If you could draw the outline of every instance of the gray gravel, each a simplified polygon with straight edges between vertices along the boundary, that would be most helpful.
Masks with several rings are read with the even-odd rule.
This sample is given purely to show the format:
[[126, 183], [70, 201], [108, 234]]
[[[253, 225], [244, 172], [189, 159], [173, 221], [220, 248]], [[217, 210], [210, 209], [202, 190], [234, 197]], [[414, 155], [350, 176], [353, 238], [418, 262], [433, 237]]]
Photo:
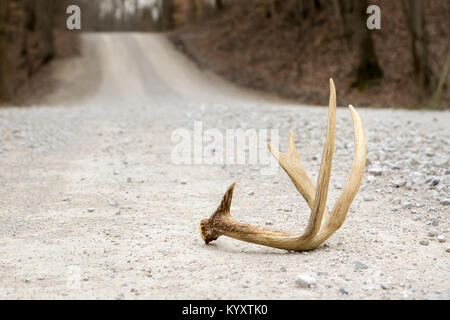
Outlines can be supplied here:
[[[341, 229], [317, 250], [303, 253], [288, 252], [221, 238], [206, 247], [199, 236], [198, 223], [214, 211], [227, 187], [236, 180], [231, 214], [238, 220], [288, 231], [300, 231], [307, 225], [309, 210], [282, 169], [273, 175], [261, 175], [259, 165], [177, 165], [171, 162], [172, 134], [178, 127], [193, 131], [194, 121], [202, 121], [204, 130], [211, 128], [279, 128], [281, 149], [286, 150], [288, 130], [293, 130], [303, 164], [313, 180], [317, 179], [325, 133], [327, 111], [325, 107], [302, 106], [236, 88], [210, 74], [201, 72], [183, 56], [173, 50], [162, 36], [96, 34], [84, 36], [84, 57], [55, 63], [53, 76], [58, 90], [27, 108], [7, 107], [0, 109], [0, 287], [0, 298], [62, 298], [153, 299], [179, 298], [224, 299], [450, 299], [448, 242], [442, 242], [440, 237], [449, 238], [449, 196], [450, 112], [357, 109], [363, 120], [367, 144], [368, 165], [358, 194]], [[327, 206], [332, 207], [344, 184], [351, 165], [353, 149], [353, 135], [350, 114], [346, 108], [338, 108], [336, 144]], [[302, 289], [295, 280], [299, 274], [314, 277], [316, 284]], [[267, 150], [264, 140], [259, 147]]]

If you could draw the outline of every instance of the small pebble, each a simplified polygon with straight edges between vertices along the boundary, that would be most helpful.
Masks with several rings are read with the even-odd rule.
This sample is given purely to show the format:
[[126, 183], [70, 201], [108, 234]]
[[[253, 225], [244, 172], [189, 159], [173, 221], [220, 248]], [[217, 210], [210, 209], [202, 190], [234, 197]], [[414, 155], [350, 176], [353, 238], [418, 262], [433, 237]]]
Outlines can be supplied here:
[[435, 237], [439, 235], [440, 234], [438, 230], [432, 230], [428, 232], [428, 236], [433, 237]]
[[411, 164], [409, 165], [416, 166], [420, 165], [420, 163], [417, 159], [413, 158], [412, 158], [409, 163]]
[[341, 295], [349, 295], [349, 293], [345, 288], [341, 287], [340, 289], [339, 287], [338, 293]]
[[404, 201], [406, 202], [403, 202], [402, 207], [405, 209], [409, 209], [413, 207], [413, 203], [408, 201]]
[[382, 284], [384, 283], [380, 284], [381, 288], [384, 290], [391, 290], [392, 289], [391, 286], [390, 286], [386, 284]]
[[444, 243], [446, 240], [444, 235], [439, 235], [437, 238], [437, 239], [440, 243]]
[[374, 199], [375, 198], [371, 196], [367, 196], [362, 199], [367, 202], [376, 200]]
[[93, 212], [96, 210], [93, 208], [88, 208], [87, 211], [89, 212]]
[[434, 165], [437, 167], [444, 168], [446, 167], [448, 163], [448, 159], [446, 158], [438, 158], [434, 160]]
[[381, 176], [383, 171], [381, 168], [373, 168], [369, 169], [369, 174], [371, 174], [375, 176]]
[[115, 297], [115, 300], [122, 300], [124, 298], [124, 294], [122, 293], [121, 293]]
[[180, 184], [185, 185], [187, 184], [187, 181], [186, 180], [182, 180], [181, 179]]
[[356, 268], [361, 269], [367, 269], [370, 267], [365, 263], [361, 261], [357, 260], [356, 259], [355, 264]]
[[446, 206], [450, 205], [450, 198], [445, 198], [441, 200], [440, 199], [440, 204]]
[[429, 241], [427, 240], [421, 240], [419, 243], [424, 246], [428, 246], [429, 245]]
[[395, 179], [391, 181], [391, 183], [394, 187], [398, 188], [402, 187], [406, 185], [406, 181], [402, 179]]
[[433, 178], [430, 183], [431, 186], [436, 186], [440, 183], [440, 179], [436, 178]]

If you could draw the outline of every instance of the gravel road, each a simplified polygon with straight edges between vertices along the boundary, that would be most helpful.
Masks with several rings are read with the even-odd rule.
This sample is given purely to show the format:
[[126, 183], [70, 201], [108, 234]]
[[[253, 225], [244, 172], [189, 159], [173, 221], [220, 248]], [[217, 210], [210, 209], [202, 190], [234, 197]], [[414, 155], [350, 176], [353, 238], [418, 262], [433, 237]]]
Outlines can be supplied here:
[[[361, 187], [343, 227], [321, 247], [311, 252], [295, 253], [258, 246], [223, 237], [208, 246], [204, 245], [198, 231], [198, 222], [214, 211], [229, 184], [236, 181], [231, 215], [242, 221], [290, 231], [303, 230], [310, 214], [307, 206], [282, 169], [271, 175], [261, 174], [259, 164], [238, 165], [174, 164], [171, 156], [175, 143], [171, 134], [179, 128], [193, 131], [195, 121], [202, 121], [203, 129], [252, 129], [279, 128], [281, 149], [285, 150], [289, 129], [293, 130], [303, 164], [313, 179], [317, 178], [327, 116], [326, 108], [298, 105], [234, 87], [211, 74], [199, 71], [189, 60], [174, 50], [163, 35], [121, 34], [85, 34], [83, 38], [83, 57], [54, 63], [52, 77], [57, 86], [55, 93], [39, 98], [33, 107], [0, 107], [0, 298], [182, 299], [450, 299], [450, 293], [450, 166], [450, 112], [357, 109], [364, 123], [368, 150], [368, 163]], [[333, 205], [350, 169], [353, 150], [353, 137], [350, 114], [346, 108], [339, 108], [337, 115], [337, 134], [328, 205]], [[315, 285], [303, 285], [306, 278]], [[265, 140], [259, 146], [265, 150]]]

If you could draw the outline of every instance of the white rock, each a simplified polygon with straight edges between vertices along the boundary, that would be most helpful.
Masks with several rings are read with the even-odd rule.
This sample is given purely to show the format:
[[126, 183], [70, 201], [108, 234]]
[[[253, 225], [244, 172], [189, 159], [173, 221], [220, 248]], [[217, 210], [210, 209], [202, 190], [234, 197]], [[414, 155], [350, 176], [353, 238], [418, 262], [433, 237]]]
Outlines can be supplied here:
[[310, 288], [315, 285], [316, 285], [317, 281], [316, 279], [310, 276], [305, 274], [302, 274], [297, 276], [296, 281], [295, 281], [297, 286], [303, 288]]

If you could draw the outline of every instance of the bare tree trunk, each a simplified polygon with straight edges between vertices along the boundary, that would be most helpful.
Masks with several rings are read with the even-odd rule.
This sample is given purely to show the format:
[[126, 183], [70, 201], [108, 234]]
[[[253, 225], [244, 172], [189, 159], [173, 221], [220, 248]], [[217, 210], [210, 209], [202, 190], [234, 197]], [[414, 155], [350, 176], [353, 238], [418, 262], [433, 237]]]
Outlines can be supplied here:
[[42, 32], [42, 36], [43, 42], [42, 41], [43, 51], [43, 55], [44, 63], [52, 59], [54, 55], [54, 40], [53, 35], [54, 17], [53, 12], [54, 0], [38, 0], [36, 4], [37, 26], [38, 31]]
[[173, 4], [172, 0], [160, 0], [162, 1], [161, 6], [160, 18], [161, 24], [161, 29], [164, 30], [168, 30], [172, 28], [173, 28]]
[[346, 43], [346, 47], [349, 52], [350, 48], [350, 47], [352, 32], [349, 26], [347, 19], [347, 15], [346, 15], [350, 8], [349, 1], [343, 0], [333, 0], [333, 4], [335, 8], [336, 14], [339, 22], [341, 26], [342, 37], [344, 38]]
[[417, 79], [418, 84], [421, 90], [420, 95], [421, 100], [423, 100], [430, 96], [433, 85], [432, 77], [433, 78], [432, 72], [428, 62], [427, 37], [425, 26], [424, 7], [422, 0], [408, 0], [408, 9], [403, 0], [403, 5], [411, 35], [411, 44], [413, 59], [414, 69]]
[[310, 2], [310, 20], [311, 26], [313, 26], [315, 22], [316, 8], [316, 2], [317, 1], [313, 0], [308, 1]]
[[204, 0], [196, 0], [196, 18], [200, 21], [202, 21], [204, 19], [206, 11]]
[[120, 3], [121, 16], [120, 21], [120, 30], [124, 30], [126, 26], [126, 19], [125, 4], [125, 0], [121, 0]]
[[442, 94], [445, 83], [449, 72], [450, 66], [450, 51], [448, 50], [447, 60], [446, 61], [441, 75], [439, 79], [437, 87], [435, 93], [434, 93], [430, 103], [432, 107], [438, 107], [441, 105], [442, 99]]
[[7, 25], [7, 15], [8, 1], [2, 0], [0, 3], [0, 99], [5, 101], [10, 99], [11, 94], [10, 89], [10, 82], [8, 76], [9, 72], [8, 71], [8, 66], [7, 55], [8, 51], [6, 50], [7, 46], [7, 35], [6, 31]]
[[352, 85], [353, 87], [357, 87], [362, 90], [373, 81], [382, 78], [383, 73], [379, 65], [370, 31], [366, 26], [366, 21], [367, 17], [366, 12], [368, 5], [366, 0], [354, 0], [355, 14], [356, 19], [355, 32], [358, 41], [359, 61], [357, 71], [356, 81]]

